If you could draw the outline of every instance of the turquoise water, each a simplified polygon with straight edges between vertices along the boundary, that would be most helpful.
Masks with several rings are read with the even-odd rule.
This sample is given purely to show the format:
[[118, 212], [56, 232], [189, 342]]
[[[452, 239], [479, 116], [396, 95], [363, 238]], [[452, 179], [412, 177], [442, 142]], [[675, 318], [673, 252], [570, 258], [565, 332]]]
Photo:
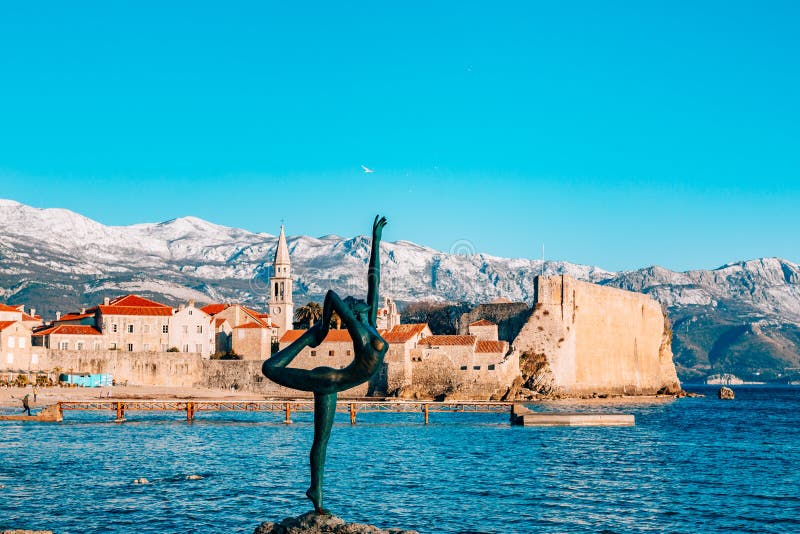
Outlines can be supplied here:
[[[333, 430], [326, 473], [326, 505], [344, 519], [429, 532], [799, 532], [800, 523], [800, 388], [737, 387], [734, 402], [719, 401], [712, 396], [652, 404], [557, 406], [533, 405], [534, 409], [595, 410], [635, 413], [638, 424], [628, 428], [522, 428], [509, 426], [506, 414], [431, 414], [431, 425], [423, 426], [421, 414], [360, 414], [354, 427], [342, 413]], [[306, 512], [307, 456], [312, 434], [310, 414], [295, 414], [293, 426], [281, 425], [282, 414], [202, 414], [190, 425], [176, 413], [150, 414], [128, 413], [129, 421], [121, 425], [109, 422], [111, 415], [68, 413], [63, 424], [0, 422], [0, 528], [46, 528], [61, 533], [102, 532], [177, 533], [250, 532], [261, 522]], [[132, 485], [137, 477], [149, 478], [151, 485]], [[185, 480], [192, 473], [205, 476], [201, 481]], [[716, 388], [686, 388], [712, 394]]]

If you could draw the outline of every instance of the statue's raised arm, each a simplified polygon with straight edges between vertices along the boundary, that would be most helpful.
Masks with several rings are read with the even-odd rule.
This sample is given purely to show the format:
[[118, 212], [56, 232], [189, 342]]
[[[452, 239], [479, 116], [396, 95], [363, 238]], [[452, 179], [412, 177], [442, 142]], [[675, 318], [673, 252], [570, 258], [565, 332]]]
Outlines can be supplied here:
[[377, 312], [380, 305], [379, 300], [380, 268], [380, 243], [382, 235], [382, 231], [387, 222], [387, 218], [376, 215], [373, 225], [371, 252], [368, 274], [368, 284], [367, 303], [369, 307], [369, 324], [377, 328], [376, 322]]

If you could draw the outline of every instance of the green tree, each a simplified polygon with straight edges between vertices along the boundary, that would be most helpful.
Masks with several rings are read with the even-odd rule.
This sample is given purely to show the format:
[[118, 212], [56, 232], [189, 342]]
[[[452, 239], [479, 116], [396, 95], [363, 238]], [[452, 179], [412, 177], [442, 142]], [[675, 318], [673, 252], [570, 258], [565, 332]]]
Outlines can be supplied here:
[[294, 321], [295, 326], [302, 328], [308, 328], [320, 319], [322, 315], [322, 307], [316, 302], [311, 301], [295, 310]]

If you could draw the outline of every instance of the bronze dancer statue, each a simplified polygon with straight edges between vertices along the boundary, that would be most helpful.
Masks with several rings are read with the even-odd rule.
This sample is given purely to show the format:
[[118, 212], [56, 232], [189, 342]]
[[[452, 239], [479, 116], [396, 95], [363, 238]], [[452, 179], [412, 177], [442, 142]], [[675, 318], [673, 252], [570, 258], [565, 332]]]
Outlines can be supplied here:
[[[322, 318], [294, 342], [264, 362], [262, 368], [263, 374], [273, 381], [283, 386], [314, 393], [314, 437], [310, 455], [311, 484], [305, 495], [313, 502], [316, 513], [329, 514], [323, 507], [323, 478], [326, 450], [335, 413], [338, 392], [352, 388], [370, 379], [382, 365], [389, 344], [377, 332], [376, 319], [379, 302], [380, 262], [379, 256], [382, 231], [387, 222], [385, 217], [376, 216], [373, 226], [371, 255], [368, 272], [368, 286], [367, 303], [350, 307], [332, 290], [327, 292], [324, 301]], [[310, 370], [285, 367], [306, 347], [316, 347], [327, 337], [333, 310], [337, 313], [346, 326], [354, 344], [354, 359], [347, 367], [340, 369], [322, 366]]]

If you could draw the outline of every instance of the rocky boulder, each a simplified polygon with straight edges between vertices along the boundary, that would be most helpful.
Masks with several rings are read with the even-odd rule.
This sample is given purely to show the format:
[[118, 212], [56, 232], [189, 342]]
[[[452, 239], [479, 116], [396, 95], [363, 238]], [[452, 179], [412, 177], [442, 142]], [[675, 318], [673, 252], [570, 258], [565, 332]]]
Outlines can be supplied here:
[[383, 530], [373, 525], [355, 523], [347, 523], [341, 518], [331, 515], [322, 515], [312, 511], [297, 517], [289, 517], [278, 523], [264, 522], [255, 529], [254, 534], [419, 534], [415, 531], [398, 529]]
[[733, 400], [735, 397], [734, 391], [730, 388], [726, 387], [721, 387], [718, 392], [719, 399], [728, 400]]

